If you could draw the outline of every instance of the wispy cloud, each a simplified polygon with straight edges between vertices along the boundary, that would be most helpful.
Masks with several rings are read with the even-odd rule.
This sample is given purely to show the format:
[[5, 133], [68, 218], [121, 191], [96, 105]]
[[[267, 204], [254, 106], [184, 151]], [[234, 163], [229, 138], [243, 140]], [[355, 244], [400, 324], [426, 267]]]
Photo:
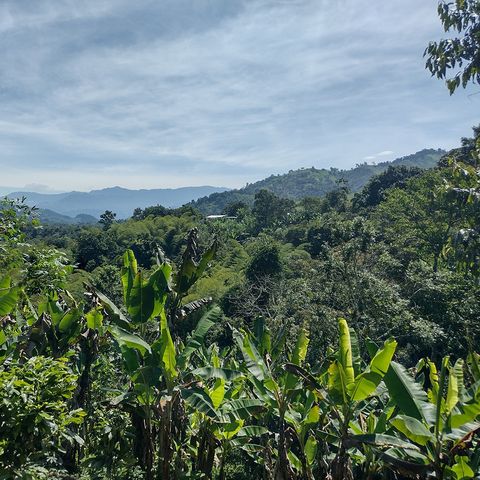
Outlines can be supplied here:
[[369, 155], [362, 158], [367, 161], [372, 160], [378, 159], [380, 157], [391, 157], [393, 156], [395, 152], [391, 150], [384, 150], [372, 155]]
[[3, 170], [2, 181], [17, 185], [37, 181], [60, 189], [97, 187], [115, 184], [142, 187], [211, 183], [232, 186], [300, 166], [350, 167], [360, 160], [408, 154], [423, 147], [451, 147], [476, 120], [478, 107], [461, 94], [450, 98], [443, 85], [427, 77], [421, 55], [427, 41], [442, 34], [433, 3], [394, 0], [390, 2], [303, 0], [288, 2], [261, 0], [192, 2], [180, 0], [126, 2], [122, 0], [58, 0], [12, 1], [4, 1], [0, 9], [0, 39], [4, 53], [0, 58], [0, 162]]

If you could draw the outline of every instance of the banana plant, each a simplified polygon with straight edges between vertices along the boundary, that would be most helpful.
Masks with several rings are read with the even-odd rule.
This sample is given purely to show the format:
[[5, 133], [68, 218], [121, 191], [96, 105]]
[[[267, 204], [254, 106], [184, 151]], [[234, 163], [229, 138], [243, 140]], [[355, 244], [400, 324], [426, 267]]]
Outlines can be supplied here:
[[140, 464], [145, 470], [147, 479], [153, 478], [155, 469], [161, 478], [168, 479], [182, 470], [180, 445], [185, 434], [184, 401], [181, 393], [186, 390], [187, 378], [191, 369], [190, 358], [201, 345], [206, 334], [221, 313], [216, 307], [203, 316], [186, 343], [170, 332], [176, 331], [177, 324], [186, 314], [206, 304], [200, 301], [197, 306], [182, 306], [181, 301], [204, 271], [216, 250], [215, 244], [197, 261], [196, 233], [191, 232], [182, 264], [174, 275], [171, 266], [167, 261], [159, 262], [158, 266], [148, 277], [139, 269], [133, 252], [129, 250], [124, 255], [124, 263], [121, 273], [126, 316], [106, 298], [97, 294], [98, 299], [110, 321], [108, 331], [119, 347], [124, 360], [125, 367], [131, 381], [131, 388], [113, 402], [129, 410], [136, 432], [134, 448]]
[[247, 395], [248, 391], [245, 387], [246, 377], [234, 359], [225, 351], [219, 353], [216, 344], [204, 349], [199, 361], [206, 366], [195, 369], [191, 374], [201, 379], [201, 383], [194, 385], [183, 392], [186, 402], [194, 408], [193, 425], [198, 424], [199, 439], [197, 443], [196, 469], [211, 478], [215, 457], [219, 466], [218, 480], [225, 480], [225, 465], [229, 454], [233, 447], [250, 452], [262, 447], [254, 441], [269, 432], [266, 428], [250, 423], [262, 415], [265, 409], [261, 399], [251, 398]]
[[[300, 330], [292, 351], [288, 353], [285, 345], [286, 329], [281, 330], [272, 340], [262, 318], [255, 320], [253, 332], [233, 330], [235, 341], [243, 357], [243, 370], [247, 373], [253, 395], [264, 403], [267, 409], [264, 419], [264, 426], [270, 429], [269, 441], [264, 445], [264, 468], [267, 478], [284, 479], [292, 479], [299, 475], [309, 479], [313, 477], [312, 469], [316, 456], [316, 439], [309, 433], [320, 418], [316, 397], [310, 392], [303, 389], [299, 377], [283, 368], [285, 358], [297, 365], [301, 365], [305, 361], [309, 340], [307, 333], [304, 329]], [[272, 464], [267, 460], [273, 457]], [[272, 445], [271, 439], [275, 439]]]
[[394, 362], [385, 379], [391, 398], [396, 406], [396, 412], [389, 420], [390, 425], [404, 438], [411, 442], [420, 452], [412, 455], [410, 450], [397, 450], [384, 457], [384, 460], [405, 470], [440, 479], [454, 479], [473, 478], [473, 472], [477, 472], [480, 467], [480, 447], [476, 436], [480, 431], [480, 386], [477, 381], [470, 389], [464, 387], [463, 360], [457, 360], [453, 365], [447, 355], [442, 361], [439, 372], [435, 364], [427, 359], [420, 361], [417, 367], [419, 384], [407, 371], [404, 367]]
[[[334, 450], [335, 454], [330, 463], [330, 474], [333, 479], [353, 479], [349, 450], [350, 448], [370, 444], [385, 446], [398, 443], [396, 439], [384, 434], [381, 428], [372, 429], [373, 433], [359, 426], [369, 409], [371, 414], [370, 402], [377, 402], [380, 395], [379, 389], [392, 360], [397, 344], [395, 340], [389, 338], [381, 348], [376, 351], [368, 366], [362, 372], [358, 344], [354, 333], [350, 329], [345, 319], [339, 319], [339, 348], [327, 367], [320, 376], [316, 377], [306, 370], [295, 364], [286, 364], [287, 369], [302, 378], [306, 386], [314, 391], [329, 411], [330, 423], [328, 427], [328, 432], [320, 432], [320, 437], [324, 438]], [[375, 422], [380, 427], [380, 422]]]

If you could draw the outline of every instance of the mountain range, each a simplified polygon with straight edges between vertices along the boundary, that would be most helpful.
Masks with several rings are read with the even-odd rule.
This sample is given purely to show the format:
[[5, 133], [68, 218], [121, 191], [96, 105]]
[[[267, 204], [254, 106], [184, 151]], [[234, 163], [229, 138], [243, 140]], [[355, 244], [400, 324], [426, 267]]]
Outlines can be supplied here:
[[[185, 187], [171, 189], [146, 189], [134, 190], [118, 187], [114, 187], [86, 192], [75, 191], [71, 192], [54, 194], [18, 191], [9, 193], [7, 197], [14, 198], [26, 197], [26, 204], [34, 205], [40, 209], [40, 218], [50, 223], [91, 223], [92, 219], [87, 216], [98, 218], [106, 210], [114, 211], [119, 219], [131, 217], [134, 209], [138, 207], [142, 208], [158, 204], [171, 208], [179, 207], [198, 198], [225, 191], [227, 188], [207, 186]], [[67, 215], [67, 218], [60, 218]]]
[[262, 189], [267, 189], [279, 196], [296, 199], [311, 196], [322, 196], [337, 187], [340, 181], [346, 182], [352, 192], [357, 192], [367, 183], [370, 178], [384, 171], [391, 165], [399, 165], [414, 166], [426, 169], [435, 167], [438, 161], [446, 152], [440, 149], [424, 149], [414, 154], [399, 158], [393, 161], [374, 164], [362, 163], [348, 170], [307, 168], [292, 170], [284, 174], [274, 175], [239, 189], [230, 190], [225, 188], [208, 186], [174, 188], [176, 189], [146, 189], [134, 190], [118, 187], [107, 188], [88, 192], [42, 193], [17, 191], [7, 194], [11, 198], [26, 197], [28, 204], [39, 208], [39, 216], [43, 223], [89, 224], [97, 222], [100, 215], [107, 209], [116, 213], [119, 219], [131, 217], [134, 209], [157, 205], [173, 208], [188, 204], [205, 214], [220, 214], [229, 203], [241, 201], [251, 205], [257, 192]]

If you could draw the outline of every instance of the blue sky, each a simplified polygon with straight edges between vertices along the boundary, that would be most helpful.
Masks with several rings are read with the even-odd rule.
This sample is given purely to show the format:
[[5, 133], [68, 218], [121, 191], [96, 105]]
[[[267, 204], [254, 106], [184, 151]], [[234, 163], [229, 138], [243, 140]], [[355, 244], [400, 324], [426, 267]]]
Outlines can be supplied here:
[[0, 4], [0, 185], [35, 189], [82, 190], [117, 185], [133, 188], [149, 188], [207, 184], [232, 187], [304, 166], [348, 168], [358, 163], [389, 160], [428, 147], [452, 148], [479, 120], [480, 95], [474, 87], [450, 97], [442, 81], [431, 78], [424, 68], [423, 51], [429, 40], [441, 38], [443, 32], [436, 13], [437, 0], [327, 0], [3, 0]]

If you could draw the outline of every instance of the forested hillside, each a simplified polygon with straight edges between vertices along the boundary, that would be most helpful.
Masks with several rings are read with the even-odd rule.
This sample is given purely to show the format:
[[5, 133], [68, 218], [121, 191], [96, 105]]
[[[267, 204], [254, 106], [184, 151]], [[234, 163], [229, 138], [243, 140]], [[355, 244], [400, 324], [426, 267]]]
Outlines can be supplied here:
[[265, 179], [246, 186], [240, 189], [217, 193], [199, 199], [191, 203], [193, 207], [206, 214], [217, 214], [222, 213], [227, 205], [236, 202], [243, 202], [249, 205], [253, 204], [255, 194], [262, 189], [266, 189], [283, 198], [299, 199], [314, 196], [322, 196], [338, 187], [338, 182], [344, 181], [352, 192], [358, 192], [368, 181], [371, 177], [385, 171], [390, 165], [395, 166], [401, 165], [412, 166], [427, 169], [434, 167], [445, 152], [439, 149], [424, 149], [414, 154], [399, 158], [391, 162], [384, 162], [373, 165], [361, 164], [349, 170], [305, 168], [294, 170], [282, 175], [273, 175]]

